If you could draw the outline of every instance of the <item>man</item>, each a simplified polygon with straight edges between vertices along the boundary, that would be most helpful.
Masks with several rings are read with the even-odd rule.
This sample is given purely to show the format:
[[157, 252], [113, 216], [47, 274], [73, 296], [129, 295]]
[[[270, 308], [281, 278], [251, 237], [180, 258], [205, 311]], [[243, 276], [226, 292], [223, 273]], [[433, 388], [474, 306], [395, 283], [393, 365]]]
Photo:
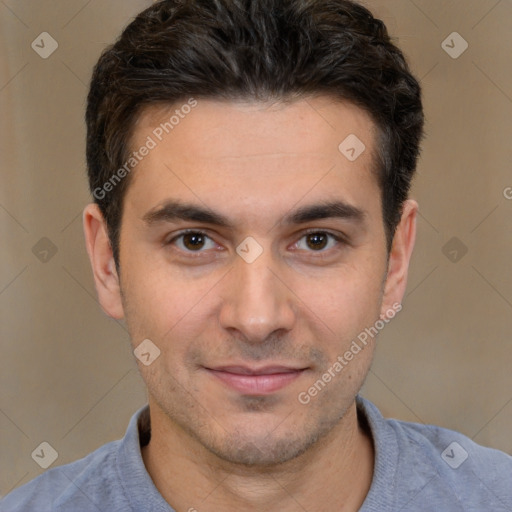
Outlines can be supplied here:
[[102, 55], [94, 71], [87, 105], [87, 156], [90, 186], [95, 202], [84, 209], [85, 236], [100, 301], [107, 315], [127, 322], [140, 371], [148, 389], [149, 405], [134, 414], [123, 440], [108, 444], [80, 461], [50, 470], [5, 498], [2, 511], [316, 511], [512, 511], [512, 457], [477, 445], [461, 434], [441, 428], [384, 419], [374, 405], [357, 395], [371, 366], [377, 333], [401, 308], [414, 241], [417, 203], [408, 197], [424, 128], [420, 89], [398, 48], [392, 44], [383, 24], [362, 7], [348, 0], [163, 0], [140, 14]]

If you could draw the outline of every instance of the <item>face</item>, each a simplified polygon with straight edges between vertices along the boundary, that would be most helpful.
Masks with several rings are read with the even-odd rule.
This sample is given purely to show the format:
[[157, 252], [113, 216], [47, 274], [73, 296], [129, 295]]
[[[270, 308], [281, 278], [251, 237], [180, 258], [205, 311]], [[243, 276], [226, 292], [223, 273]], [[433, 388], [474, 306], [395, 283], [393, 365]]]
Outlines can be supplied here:
[[[273, 464], [294, 458], [338, 426], [361, 386], [370, 367], [375, 341], [371, 336], [351, 358], [344, 357], [357, 338], [401, 299], [413, 232], [410, 224], [398, 229], [410, 235], [399, 239], [388, 261], [379, 187], [373, 171], [374, 126], [369, 116], [354, 106], [320, 97], [286, 104], [240, 103], [202, 100], [167, 133], [157, 129], [174, 112], [150, 107], [138, 120], [132, 142], [135, 149], [145, 145], [149, 135], [156, 144], [137, 165], [125, 197], [120, 243], [120, 287], [96, 282], [103, 306], [110, 315], [126, 318], [134, 349], [147, 338], [161, 353], [150, 365], [138, 364], [148, 389], [151, 407], [165, 417], [168, 427], [186, 432], [193, 441], [224, 460], [245, 464]], [[338, 147], [352, 133], [366, 146], [358, 157], [349, 159]]]

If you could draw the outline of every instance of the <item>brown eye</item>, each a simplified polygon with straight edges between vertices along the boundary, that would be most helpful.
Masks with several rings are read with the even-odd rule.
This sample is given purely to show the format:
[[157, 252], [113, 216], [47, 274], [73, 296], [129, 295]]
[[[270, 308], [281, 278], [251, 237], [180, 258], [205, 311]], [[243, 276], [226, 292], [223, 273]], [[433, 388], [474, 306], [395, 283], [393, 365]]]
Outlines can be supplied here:
[[327, 245], [328, 241], [328, 235], [325, 233], [314, 233], [306, 235], [306, 242], [309, 248], [316, 250], [320, 250], [324, 249]]
[[206, 252], [209, 249], [215, 249], [216, 245], [214, 241], [205, 233], [200, 231], [194, 231], [190, 231], [182, 232], [167, 242], [166, 245], [172, 245], [181, 251], [187, 253], [195, 252], [200, 253]]
[[187, 233], [182, 235], [183, 239], [183, 244], [187, 249], [192, 251], [197, 250], [203, 248], [205, 241], [205, 236], [200, 233]]
[[333, 250], [340, 249], [345, 243], [344, 239], [340, 236], [330, 232], [322, 231], [311, 231], [304, 234], [295, 245], [295, 248], [301, 250], [311, 253], [316, 252], [320, 254], [329, 253]]

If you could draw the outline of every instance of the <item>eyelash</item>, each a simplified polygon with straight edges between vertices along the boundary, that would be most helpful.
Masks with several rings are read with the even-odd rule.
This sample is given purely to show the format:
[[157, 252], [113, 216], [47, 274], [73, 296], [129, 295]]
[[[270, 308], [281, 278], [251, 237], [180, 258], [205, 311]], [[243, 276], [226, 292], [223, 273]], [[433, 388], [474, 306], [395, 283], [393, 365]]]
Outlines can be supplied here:
[[[296, 243], [309, 235], [316, 234], [326, 234], [337, 242], [338, 247], [332, 248], [331, 249], [314, 251], [314, 250], [306, 251], [317, 255], [321, 257], [333, 250], [340, 249], [340, 245], [348, 245], [347, 241], [343, 236], [331, 232], [327, 230], [311, 229], [303, 233]], [[181, 232], [176, 235], [171, 239], [164, 243], [165, 246], [174, 244], [179, 239], [188, 234], [196, 234], [207, 238], [213, 241], [211, 237], [204, 231], [192, 229], [188, 229]], [[199, 257], [206, 251], [202, 250], [194, 251], [186, 250], [187, 255], [191, 255], [194, 257]]]

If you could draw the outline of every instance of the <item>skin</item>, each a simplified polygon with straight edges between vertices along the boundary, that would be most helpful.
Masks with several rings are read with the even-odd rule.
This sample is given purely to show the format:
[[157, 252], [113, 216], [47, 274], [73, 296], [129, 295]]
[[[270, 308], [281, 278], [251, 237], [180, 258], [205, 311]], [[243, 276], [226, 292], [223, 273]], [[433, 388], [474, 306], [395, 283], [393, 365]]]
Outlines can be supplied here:
[[[389, 254], [387, 254], [379, 186], [372, 170], [375, 126], [369, 116], [354, 105], [321, 97], [272, 104], [198, 100], [198, 104], [137, 166], [125, 198], [120, 241], [120, 273], [116, 271], [104, 221], [96, 205], [90, 203], [84, 211], [84, 230], [99, 299], [105, 312], [116, 319], [125, 318], [135, 347], [149, 338], [162, 353], [149, 367], [137, 362], [148, 391], [152, 429], [151, 441], [142, 451], [145, 465], [161, 495], [178, 511], [298, 511], [359, 510], [370, 487], [375, 460], [371, 435], [359, 424], [354, 400], [370, 368], [376, 340], [372, 339], [307, 405], [298, 401], [299, 392], [307, 391], [348, 348], [353, 340], [403, 299], [414, 238], [418, 203], [408, 199]], [[267, 394], [245, 394], [223, 383], [211, 369], [227, 365], [282, 365], [303, 370], [283, 388]], [[229, 228], [190, 220], [145, 222], [144, 217], [170, 199], [182, 201], [222, 214], [233, 224]], [[364, 212], [362, 219], [333, 217], [286, 225], [282, 219], [298, 208], [328, 201], [342, 201]], [[138, 148], [172, 110], [149, 107], [138, 118], [131, 144]], [[365, 143], [366, 150], [352, 163], [337, 148], [350, 133]], [[264, 251], [250, 264], [235, 251], [246, 237], [253, 237]], [[199, 230], [207, 235], [196, 247], [177, 237], [185, 229]], [[344, 243], [321, 234], [320, 240], [306, 236], [309, 231], [342, 235]]]

